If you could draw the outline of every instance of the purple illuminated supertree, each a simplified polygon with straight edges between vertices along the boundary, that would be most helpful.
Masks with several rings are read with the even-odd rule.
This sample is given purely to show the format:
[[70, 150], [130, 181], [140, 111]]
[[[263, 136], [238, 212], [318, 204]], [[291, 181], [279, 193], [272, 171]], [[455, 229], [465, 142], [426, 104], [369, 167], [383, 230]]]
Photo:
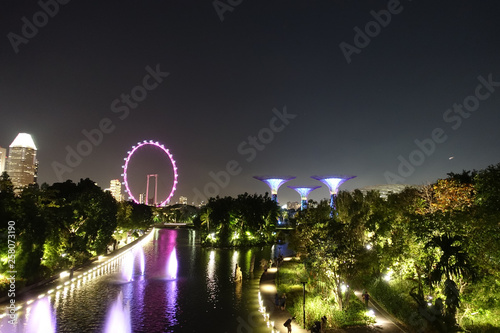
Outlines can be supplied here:
[[330, 192], [330, 205], [332, 209], [332, 211], [335, 210], [335, 201], [338, 190], [341, 184], [342, 184], [346, 181], [356, 177], [357, 176], [311, 176], [311, 178], [318, 180], [325, 184], [329, 188]]
[[288, 186], [289, 188], [293, 189], [299, 193], [301, 197], [301, 210], [308, 208], [307, 207], [307, 202], [309, 193], [314, 190], [321, 187], [321, 186], [308, 187], [304, 187]]
[[295, 179], [295, 177], [282, 177], [254, 176], [254, 178], [261, 181], [266, 183], [271, 189], [272, 200], [278, 203], [277, 194], [279, 187], [285, 183], [293, 179]]

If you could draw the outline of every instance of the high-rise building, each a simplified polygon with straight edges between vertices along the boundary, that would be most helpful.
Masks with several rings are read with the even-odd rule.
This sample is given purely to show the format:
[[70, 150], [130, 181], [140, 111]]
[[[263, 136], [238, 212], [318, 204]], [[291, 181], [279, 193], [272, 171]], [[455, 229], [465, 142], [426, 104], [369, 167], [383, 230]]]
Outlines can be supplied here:
[[183, 196], [180, 196], [179, 201], [180, 204], [187, 205], [187, 197]]
[[288, 207], [285, 207], [289, 210], [294, 209], [292, 210], [297, 210], [301, 208], [301, 204], [298, 202], [287, 202], [286, 206]]
[[9, 147], [9, 153], [7, 161], [6, 170], [8, 173], [14, 187], [18, 189], [34, 183], [36, 183], [38, 163], [36, 157], [37, 149], [30, 134], [20, 132]]
[[110, 181], [110, 191], [113, 197], [118, 201], [122, 201], [122, 192], [121, 181], [118, 179], [114, 179]]
[[139, 204], [145, 204], [145, 200], [146, 194], [144, 193], [140, 193], [139, 196]]
[[5, 171], [7, 156], [7, 152], [5, 148], [0, 147], [0, 175]]

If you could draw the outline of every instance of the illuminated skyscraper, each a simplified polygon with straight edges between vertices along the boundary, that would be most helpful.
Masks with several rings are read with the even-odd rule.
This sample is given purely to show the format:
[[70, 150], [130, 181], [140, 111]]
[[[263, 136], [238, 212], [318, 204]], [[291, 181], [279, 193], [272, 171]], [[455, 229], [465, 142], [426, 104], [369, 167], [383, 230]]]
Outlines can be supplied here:
[[37, 149], [30, 134], [24, 133], [19, 133], [15, 139], [9, 147], [9, 153], [6, 170], [10, 177], [14, 188], [20, 188], [36, 182], [37, 172], [37, 166], [36, 153]]
[[5, 148], [0, 147], [0, 175], [5, 171], [7, 156], [7, 152]]
[[308, 196], [310, 192], [316, 189], [322, 187], [320, 186], [309, 187], [305, 187], [287, 186], [292, 189], [293, 189], [299, 193], [301, 197], [301, 210], [303, 210], [307, 208], [308, 200]]
[[110, 191], [113, 197], [118, 201], [122, 201], [122, 192], [121, 181], [118, 179], [114, 179], [110, 181]]
[[318, 180], [325, 184], [329, 188], [330, 192], [330, 205], [333, 210], [335, 210], [335, 201], [338, 190], [341, 184], [350, 179], [355, 178], [355, 176], [311, 176], [311, 178]]
[[284, 178], [276, 177], [266, 177], [254, 176], [255, 179], [265, 182], [270, 188], [271, 190], [272, 200], [278, 203], [277, 194], [279, 187], [285, 183], [293, 179], [295, 179], [295, 177], [282, 177]]

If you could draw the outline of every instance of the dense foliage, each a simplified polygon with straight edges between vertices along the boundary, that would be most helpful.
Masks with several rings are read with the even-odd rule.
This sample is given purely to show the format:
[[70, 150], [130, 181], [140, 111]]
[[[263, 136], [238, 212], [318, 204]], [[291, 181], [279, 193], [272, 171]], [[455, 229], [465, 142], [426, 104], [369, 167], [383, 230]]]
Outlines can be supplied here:
[[304, 259], [305, 266], [315, 277], [313, 283], [326, 285], [329, 292], [334, 296], [339, 309], [348, 309], [351, 301], [349, 287], [366, 288], [390, 310], [403, 321], [418, 330], [453, 331], [460, 327], [479, 331], [500, 330], [500, 298], [498, 294], [500, 283], [500, 164], [477, 172], [450, 173], [448, 178], [439, 180], [433, 184], [416, 188], [408, 187], [402, 192], [383, 198], [376, 192], [363, 193], [359, 191], [338, 193], [336, 213], [331, 217], [327, 202], [323, 202], [298, 214], [296, 219], [297, 229], [292, 241]]
[[238, 246], [253, 245], [269, 243], [275, 240], [276, 235], [275, 230], [275, 226], [279, 213], [279, 206], [267, 195], [250, 195], [247, 192], [236, 197], [210, 198], [208, 202], [202, 209], [200, 213], [199, 218], [195, 223], [201, 227], [201, 237], [203, 245], [220, 246]]
[[[0, 178], [0, 219], [2, 223], [0, 227], [0, 272], [8, 271], [8, 221], [13, 221], [15, 230], [15, 266], [17, 273], [18, 286], [45, 278], [61, 270], [81, 265], [93, 257], [106, 253], [108, 249], [112, 249], [123, 237], [131, 236], [136, 230], [146, 230], [152, 223], [152, 214], [151, 207], [125, 202], [117, 203], [108, 191], [104, 191], [89, 179], [82, 179], [78, 184], [68, 181], [51, 185], [44, 184], [40, 187], [35, 184], [25, 188], [16, 196], [8, 175], [4, 173]], [[5, 276], [0, 281], [0, 290], [6, 282]]]
[[303, 264], [295, 261], [285, 261], [280, 265], [279, 272], [279, 279], [277, 279], [277, 291], [279, 296], [286, 295], [286, 308], [292, 315], [296, 317], [296, 321], [299, 326], [303, 326], [303, 310], [304, 298], [302, 282], [307, 282], [305, 286], [306, 291], [305, 302], [306, 328], [310, 329], [314, 326], [321, 322], [321, 317], [326, 316], [326, 326], [332, 328], [339, 328], [349, 326], [366, 325], [373, 322], [373, 317], [369, 316], [363, 303], [353, 296], [349, 307], [343, 310], [338, 308], [334, 295], [328, 291], [324, 284], [318, 283], [316, 277], [308, 274]]

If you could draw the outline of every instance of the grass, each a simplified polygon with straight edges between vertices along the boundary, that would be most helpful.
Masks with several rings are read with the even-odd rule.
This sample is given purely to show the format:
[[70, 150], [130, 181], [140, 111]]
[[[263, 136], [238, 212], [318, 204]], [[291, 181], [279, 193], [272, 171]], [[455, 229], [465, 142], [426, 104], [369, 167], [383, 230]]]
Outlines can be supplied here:
[[414, 306], [415, 302], [408, 293], [412, 286], [410, 281], [392, 281], [389, 283], [379, 278], [374, 281], [368, 289], [372, 297], [384, 306], [384, 309], [403, 322], [408, 323], [409, 319], [415, 317], [415, 313], [418, 313], [418, 309]]

